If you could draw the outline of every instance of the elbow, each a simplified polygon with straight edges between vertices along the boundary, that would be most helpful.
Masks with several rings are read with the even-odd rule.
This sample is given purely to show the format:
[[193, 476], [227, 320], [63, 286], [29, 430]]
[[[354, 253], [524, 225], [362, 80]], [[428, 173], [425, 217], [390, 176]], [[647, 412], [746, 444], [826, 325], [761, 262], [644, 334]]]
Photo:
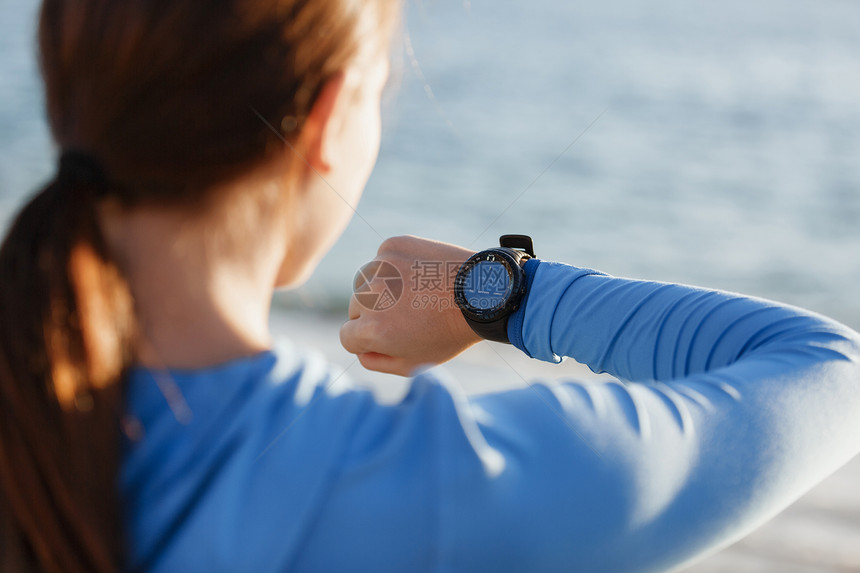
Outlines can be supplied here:
[[836, 321], [826, 319], [824, 323], [818, 323], [800, 332], [790, 346], [813, 358], [817, 358], [821, 362], [848, 363], [860, 372], [860, 333]]

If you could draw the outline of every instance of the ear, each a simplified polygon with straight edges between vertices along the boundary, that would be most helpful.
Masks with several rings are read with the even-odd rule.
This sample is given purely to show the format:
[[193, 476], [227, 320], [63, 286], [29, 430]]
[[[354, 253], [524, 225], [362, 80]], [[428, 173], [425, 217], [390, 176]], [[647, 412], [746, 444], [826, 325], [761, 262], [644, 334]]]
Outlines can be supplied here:
[[321, 174], [330, 171], [332, 158], [339, 120], [338, 113], [341, 107], [340, 100], [345, 96], [345, 72], [341, 71], [335, 74], [325, 83], [308, 116], [303, 127], [301, 137], [306, 160], [311, 167]]

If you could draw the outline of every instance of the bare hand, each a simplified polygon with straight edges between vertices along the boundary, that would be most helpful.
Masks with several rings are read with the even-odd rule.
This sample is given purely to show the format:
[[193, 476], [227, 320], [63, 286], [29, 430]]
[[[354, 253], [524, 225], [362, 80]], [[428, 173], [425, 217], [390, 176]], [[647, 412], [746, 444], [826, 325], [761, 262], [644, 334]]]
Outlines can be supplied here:
[[[438, 364], [451, 359], [481, 339], [468, 325], [454, 301], [453, 286], [456, 270], [474, 251], [443, 242], [411, 236], [398, 236], [387, 239], [380, 245], [374, 266], [379, 269], [391, 269], [386, 264], [394, 265], [402, 279], [402, 293], [393, 305], [390, 298], [380, 298], [386, 287], [384, 276], [371, 277], [369, 283], [359, 280], [349, 306], [349, 319], [340, 329], [340, 340], [345, 349], [357, 355], [360, 362], [367, 369], [408, 376], [417, 366]], [[376, 293], [365, 296], [362, 292]]]

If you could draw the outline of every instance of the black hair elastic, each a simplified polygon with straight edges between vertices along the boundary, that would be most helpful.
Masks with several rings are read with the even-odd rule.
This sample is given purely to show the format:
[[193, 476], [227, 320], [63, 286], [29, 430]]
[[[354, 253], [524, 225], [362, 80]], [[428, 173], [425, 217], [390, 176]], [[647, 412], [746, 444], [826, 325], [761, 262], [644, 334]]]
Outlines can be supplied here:
[[104, 171], [99, 161], [89, 153], [72, 150], [67, 150], [62, 153], [59, 162], [59, 168], [57, 178], [59, 182], [88, 184], [94, 191], [97, 198], [105, 196], [108, 190], [108, 182]]

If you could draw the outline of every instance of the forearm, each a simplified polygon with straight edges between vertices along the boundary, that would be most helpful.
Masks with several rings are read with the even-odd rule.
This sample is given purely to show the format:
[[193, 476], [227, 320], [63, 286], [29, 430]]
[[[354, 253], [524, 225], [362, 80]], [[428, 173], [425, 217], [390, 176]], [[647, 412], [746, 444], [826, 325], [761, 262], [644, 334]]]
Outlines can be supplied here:
[[[479, 403], [495, 416], [495, 424], [485, 431], [500, 448], [515, 438], [506, 436], [505, 424], [523, 424], [528, 415], [558, 417], [557, 428], [540, 432], [549, 453], [561, 443], [581, 446], [582, 454], [546, 472], [558, 477], [558, 490], [577, 497], [577, 515], [557, 519], [583, 531], [585, 541], [579, 562], [603, 570], [664, 570], [738, 538], [777, 512], [860, 451], [860, 347], [856, 333], [836, 322], [801, 309], [740, 295], [678, 285], [622, 279], [568, 266], [533, 262], [531, 295], [508, 331], [514, 343], [536, 358], [552, 360], [554, 355], [567, 356], [632, 383], [566, 383], [555, 386], [533, 385], [532, 390], [543, 397], [534, 405], [516, 406], [513, 397], [489, 396]], [[517, 400], [526, 400], [531, 393], [523, 391]], [[580, 508], [596, 506], [587, 514]]]
[[777, 352], [803, 353], [810, 360], [857, 359], [857, 334], [837, 322], [798, 308], [736, 294], [681, 285], [616, 278], [593, 271], [556, 263], [534, 261], [528, 270], [531, 281], [530, 295], [510, 322], [511, 341], [534, 358], [551, 361], [560, 356], [569, 356], [599, 372], [607, 372], [623, 380], [669, 381], [719, 369], [751, 356]]

